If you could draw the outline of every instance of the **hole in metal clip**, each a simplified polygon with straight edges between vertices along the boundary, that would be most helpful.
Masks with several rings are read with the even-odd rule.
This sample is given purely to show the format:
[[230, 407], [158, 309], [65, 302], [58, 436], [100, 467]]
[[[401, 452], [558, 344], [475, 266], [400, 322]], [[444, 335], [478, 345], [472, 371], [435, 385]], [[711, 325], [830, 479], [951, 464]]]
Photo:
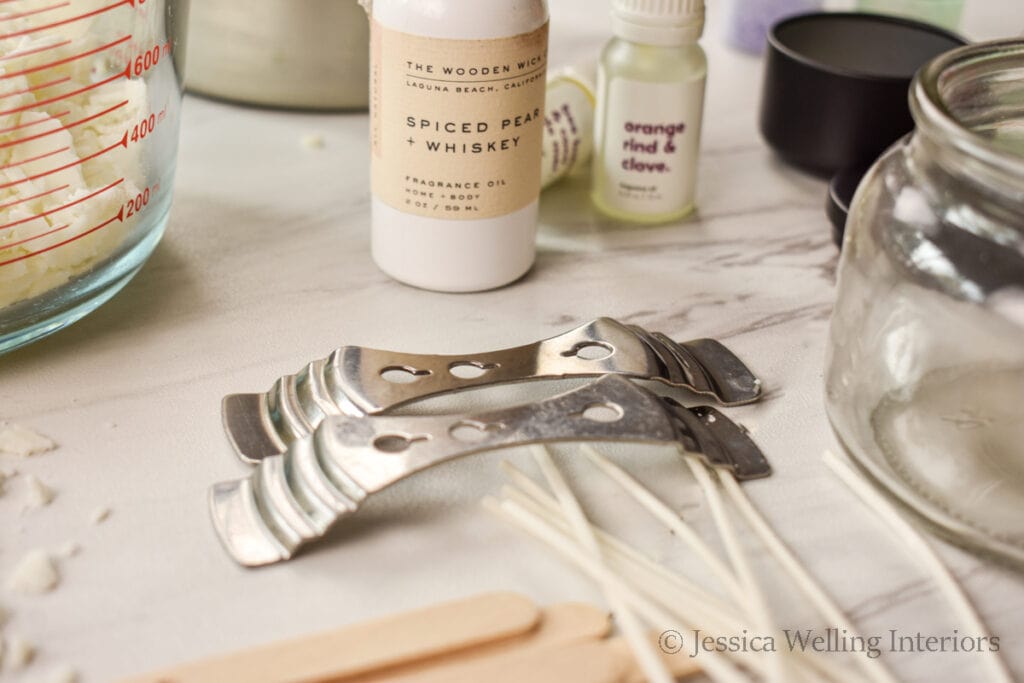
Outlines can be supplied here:
[[456, 440], [465, 443], [475, 443], [480, 442], [487, 438], [488, 432], [500, 431], [507, 427], [501, 423], [486, 423], [471, 421], [461, 421], [452, 425], [449, 429], [449, 434]]
[[586, 419], [597, 422], [611, 423], [619, 420], [625, 415], [622, 407], [615, 403], [604, 402], [590, 404], [583, 409], [579, 415]]
[[477, 361], [457, 361], [449, 364], [449, 371], [451, 375], [461, 379], [475, 379], [480, 377], [485, 374], [490, 370], [499, 367], [496, 363], [485, 363]]
[[414, 442], [427, 440], [426, 436], [418, 436], [410, 437], [399, 434], [385, 434], [377, 437], [373, 440], [373, 445], [377, 450], [388, 453], [400, 453], [408, 449]]
[[574, 346], [569, 350], [560, 354], [565, 357], [570, 357], [574, 356], [584, 360], [601, 360], [611, 356], [615, 349], [611, 345], [604, 342], [594, 341], [580, 342]]
[[421, 377], [432, 374], [429, 370], [423, 370], [408, 366], [389, 366], [382, 369], [379, 373], [382, 378], [386, 381], [397, 384], [409, 384], [415, 382]]

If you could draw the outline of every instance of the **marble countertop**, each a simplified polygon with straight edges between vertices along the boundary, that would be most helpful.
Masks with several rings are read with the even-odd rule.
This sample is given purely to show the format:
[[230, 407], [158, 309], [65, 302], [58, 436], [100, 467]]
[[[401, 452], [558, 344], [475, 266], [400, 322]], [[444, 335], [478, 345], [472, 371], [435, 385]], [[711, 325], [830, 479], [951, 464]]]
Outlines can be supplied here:
[[[90, 683], [495, 588], [518, 590], [543, 602], [602, 599], [593, 586], [532, 541], [484, 513], [476, 501], [502, 484], [497, 462], [507, 457], [529, 468], [527, 454], [514, 452], [461, 460], [396, 487], [295, 561], [251, 572], [237, 567], [220, 548], [206, 514], [208, 486], [247, 473], [224, 439], [218, 406], [225, 393], [266, 390], [275, 379], [345, 343], [408, 351], [452, 353], [510, 346], [559, 333], [599, 315], [608, 315], [683, 339], [712, 336], [728, 344], [758, 372], [768, 390], [762, 403], [727, 411], [748, 427], [775, 467], [775, 475], [745, 488], [784, 539], [866, 633], [948, 633], [959, 625], [935, 585], [887, 531], [821, 464], [822, 451], [836, 448], [821, 403], [823, 355], [837, 256], [823, 211], [824, 183], [783, 166], [762, 144], [755, 129], [761, 61], [726, 49], [713, 13], [705, 42], [711, 63], [696, 219], [682, 224], [636, 230], [602, 219], [588, 206], [585, 179], [573, 179], [544, 194], [537, 264], [524, 280], [502, 290], [470, 295], [435, 294], [395, 284], [374, 267], [368, 252], [367, 120], [364, 114], [318, 115], [250, 109], [189, 97], [185, 103], [175, 201], [169, 232], [142, 272], [114, 300], [71, 328], [0, 359], [0, 416], [32, 427], [58, 441], [60, 450], [22, 462], [0, 461], [36, 475], [59, 491], [51, 507], [27, 512], [17, 479], [0, 500], [0, 575], [6, 575], [26, 550], [76, 541], [82, 553], [63, 562], [60, 589], [37, 598], [0, 593], [12, 616], [5, 633], [22, 635], [39, 645], [33, 676], [59, 663], [73, 664]], [[1017, 574], [938, 541], [934, 542], [995, 634], [1002, 636], [1003, 653], [1017, 675], [1024, 676], [1024, 580]], [[562, 451], [592, 515], [683, 572], [700, 575], [699, 563], [628, 501], [602, 486], [598, 475]], [[670, 453], [617, 447], [608, 451], [712, 538], [712, 526], [695, 485]], [[605, 19], [581, 0], [553, 3], [552, 63], [568, 63], [594, 55], [606, 38]], [[984, 681], [984, 671], [970, 655], [884, 655], [904, 681]], [[796, 628], [822, 627], [753, 538], [745, 537], [779, 623]], [[999, 34], [1014, 0], [968, 4], [966, 30], [973, 38]], [[526, 395], [517, 389], [462, 400], [509, 401]], [[112, 509], [108, 521], [94, 526], [90, 513], [103, 505]], [[309, 149], [300, 142], [308, 134], [323, 135], [324, 149]]]

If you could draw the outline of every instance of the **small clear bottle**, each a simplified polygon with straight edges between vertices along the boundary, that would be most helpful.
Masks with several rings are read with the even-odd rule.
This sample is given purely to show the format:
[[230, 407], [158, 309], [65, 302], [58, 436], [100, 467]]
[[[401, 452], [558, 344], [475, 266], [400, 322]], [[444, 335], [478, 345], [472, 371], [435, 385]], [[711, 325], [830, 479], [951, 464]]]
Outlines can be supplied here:
[[612, 29], [615, 36], [605, 47], [599, 64], [592, 199], [603, 213], [622, 220], [643, 223], [661, 223], [681, 218], [694, 210], [700, 135], [707, 67], [706, 55], [698, 42], [704, 27], [704, 0], [614, 0], [612, 8]]

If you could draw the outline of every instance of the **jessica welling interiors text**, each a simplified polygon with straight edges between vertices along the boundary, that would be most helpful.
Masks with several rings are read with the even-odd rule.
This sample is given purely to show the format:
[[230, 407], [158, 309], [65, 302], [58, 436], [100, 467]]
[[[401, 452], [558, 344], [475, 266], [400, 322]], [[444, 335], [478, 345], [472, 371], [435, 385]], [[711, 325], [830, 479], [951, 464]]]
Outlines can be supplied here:
[[1001, 639], [997, 636], [979, 636], [963, 634], [956, 630], [940, 635], [900, 631], [892, 628], [882, 635], [861, 636], [849, 634], [846, 629], [828, 628], [823, 630], [815, 629], [784, 629], [777, 635], [759, 635], [743, 630], [740, 635], [728, 636], [714, 635], [701, 630], [682, 632], [673, 629], [662, 632], [659, 639], [659, 647], [668, 654], [685, 653], [692, 658], [711, 652], [733, 652], [773, 653], [781, 650], [824, 653], [856, 653], [874, 659], [884, 652], [901, 653], [962, 653], [999, 652]]

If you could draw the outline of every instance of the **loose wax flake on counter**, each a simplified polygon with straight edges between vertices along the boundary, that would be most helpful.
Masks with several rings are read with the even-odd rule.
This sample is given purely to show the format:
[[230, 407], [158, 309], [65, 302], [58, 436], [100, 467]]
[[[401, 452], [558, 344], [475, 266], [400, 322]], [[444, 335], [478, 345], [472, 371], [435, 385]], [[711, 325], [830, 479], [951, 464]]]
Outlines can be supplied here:
[[37, 549], [30, 551], [23, 556], [9, 576], [6, 585], [9, 591], [28, 595], [48, 593], [54, 590], [60, 583], [60, 575], [57, 567], [51, 555], [44, 550]]
[[81, 551], [81, 545], [74, 541], [67, 541], [57, 549], [57, 555], [65, 560], [78, 555]]
[[301, 141], [301, 146], [306, 149], [311, 150], [317, 150], [325, 148], [325, 140], [323, 136], [319, 134], [307, 134], [302, 136]]
[[29, 428], [10, 422], [2, 422], [0, 426], [0, 453], [23, 457], [29, 457], [54, 450], [58, 445], [47, 437]]
[[25, 669], [35, 658], [36, 650], [35, 646], [30, 642], [18, 636], [12, 636], [8, 639], [5, 654], [6, 670], [11, 671], [19, 671]]
[[27, 475], [25, 479], [28, 487], [29, 497], [29, 507], [34, 509], [44, 507], [50, 504], [57, 495], [55, 490], [45, 484], [37, 477], [33, 475]]
[[111, 509], [108, 507], [99, 507], [93, 511], [91, 518], [92, 524], [99, 525], [108, 519], [111, 513]]

